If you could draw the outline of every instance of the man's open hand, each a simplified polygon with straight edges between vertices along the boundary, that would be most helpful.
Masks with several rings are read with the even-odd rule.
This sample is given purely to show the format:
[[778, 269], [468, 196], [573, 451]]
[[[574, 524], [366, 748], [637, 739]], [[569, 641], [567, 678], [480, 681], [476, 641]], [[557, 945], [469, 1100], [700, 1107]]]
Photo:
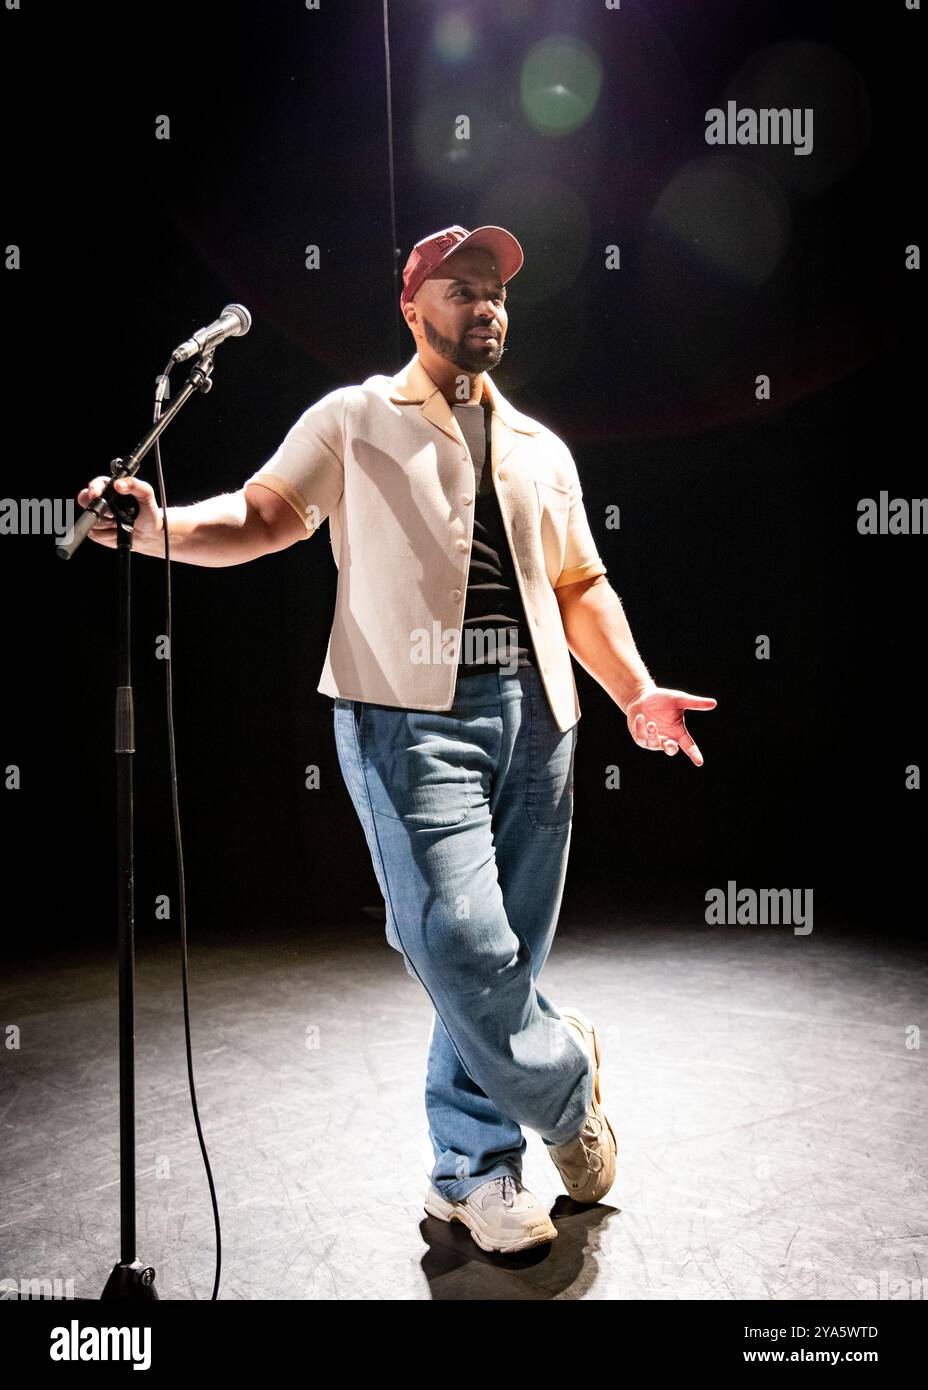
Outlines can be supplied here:
[[718, 703], [714, 698], [692, 695], [679, 690], [655, 687], [643, 693], [630, 704], [626, 712], [629, 731], [639, 747], [662, 751], [672, 756], [682, 749], [698, 767], [703, 764], [703, 757], [685, 726], [683, 713], [685, 709], [710, 710]]

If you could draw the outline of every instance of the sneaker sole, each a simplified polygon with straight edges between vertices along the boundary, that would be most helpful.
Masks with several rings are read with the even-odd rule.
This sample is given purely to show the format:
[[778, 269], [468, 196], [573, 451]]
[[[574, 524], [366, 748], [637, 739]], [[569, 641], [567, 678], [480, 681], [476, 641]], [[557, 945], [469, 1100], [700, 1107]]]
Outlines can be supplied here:
[[423, 1205], [428, 1214], [447, 1222], [458, 1221], [469, 1229], [472, 1237], [479, 1247], [488, 1253], [513, 1253], [550, 1243], [559, 1233], [550, 1218], [546, 1218], [546, 1224], [539, 1219], [537, 1231], [521, 1239], [505, 1244], [494, 1243], [480, 1223], [474, 1212], [444, 1199], [431, 1188]]

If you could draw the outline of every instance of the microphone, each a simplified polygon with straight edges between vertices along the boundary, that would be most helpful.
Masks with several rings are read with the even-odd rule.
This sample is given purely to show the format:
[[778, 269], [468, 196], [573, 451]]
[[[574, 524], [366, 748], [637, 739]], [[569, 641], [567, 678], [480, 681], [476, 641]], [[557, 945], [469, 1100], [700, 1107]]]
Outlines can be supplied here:
[[180, 344], [172, 353], [172, 360], [179, 363], [213, 348], [222, 342], [228, 337], [243, 336], [249, 331], [251, 324], [251, 315], [245, 307], [239, 304], [230, 304], [224, 308], [221, 315], [209, 325], [198, 330], [189, 338]]

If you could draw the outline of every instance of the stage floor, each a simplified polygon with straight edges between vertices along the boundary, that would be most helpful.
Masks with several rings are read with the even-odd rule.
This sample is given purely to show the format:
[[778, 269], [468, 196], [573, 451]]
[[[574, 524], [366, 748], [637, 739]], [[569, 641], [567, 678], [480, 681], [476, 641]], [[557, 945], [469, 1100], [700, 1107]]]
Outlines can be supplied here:
[[[422, 1207], [431, 1161], [422, 1094], [432, 1005], [374, 923], [283, 931], [261, 925], [206, 944], [194, 938], [190, 951], [194, 1075], [222, 1220], [222, 1300], [615, 1299], [642, 1300], [859, 1300], [928, 1297], [925, 1062], [912, 1031], [923, 1021], [928, 963], [920, 945], [818, 928], [805, 938], [784, 927], [703, 927], [640, 917], [577, 923], [565, 916], [541, 982], [556, 1006], [575, 1004], [592, 1017], [602, 1034], [602, 1095], [620, 1143], [617, 1184], [599, 1207], [574, 1207], [538, 1136], [528, 1130], [523, 1181], [552, 1211], [559, 1233], [552, 1245], [520, 1256], [485, 1255], [462, 1226], [427, 1217]], [[2, 994], [7, 1044], [3, 1059], [0, 1281], [57, 1280], [62, 1291], [97, 1298], [119, 1253], [117, 1016], [115, 956], [76, 943], [70, 951], [8, 968]], [[161, 1299], [207, 1299], [214, 1274], [214, 1223], [188, 1095], [178, 944], [166, 933], [140, 941], [137, 954], [138, 1255], [156, 1268]]]

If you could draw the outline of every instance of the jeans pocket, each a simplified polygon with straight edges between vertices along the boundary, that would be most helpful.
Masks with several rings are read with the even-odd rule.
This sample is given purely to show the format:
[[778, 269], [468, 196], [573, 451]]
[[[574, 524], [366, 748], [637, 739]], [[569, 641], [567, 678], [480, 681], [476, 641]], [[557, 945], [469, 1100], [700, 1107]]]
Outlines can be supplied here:
[[533, 683], [530, 705], [529, 761], [525, 804], [528, 817], [534, 828], [543, 831], [564, 831], [571, 823], [574, 801], [574, 768], [577, 737], [577, 723], [566, 732], [561, 732], [553, 718], [543, 690]]
[[464, 822], [480, 794], [480, 773], [472, 764], [467, 741], [462, 736], [462, 721], [446, 714], [362, 704], [359, 716], [359, 737], [364, 773], [373, 814], [401, 822], [411, 829], [449, 829]]

